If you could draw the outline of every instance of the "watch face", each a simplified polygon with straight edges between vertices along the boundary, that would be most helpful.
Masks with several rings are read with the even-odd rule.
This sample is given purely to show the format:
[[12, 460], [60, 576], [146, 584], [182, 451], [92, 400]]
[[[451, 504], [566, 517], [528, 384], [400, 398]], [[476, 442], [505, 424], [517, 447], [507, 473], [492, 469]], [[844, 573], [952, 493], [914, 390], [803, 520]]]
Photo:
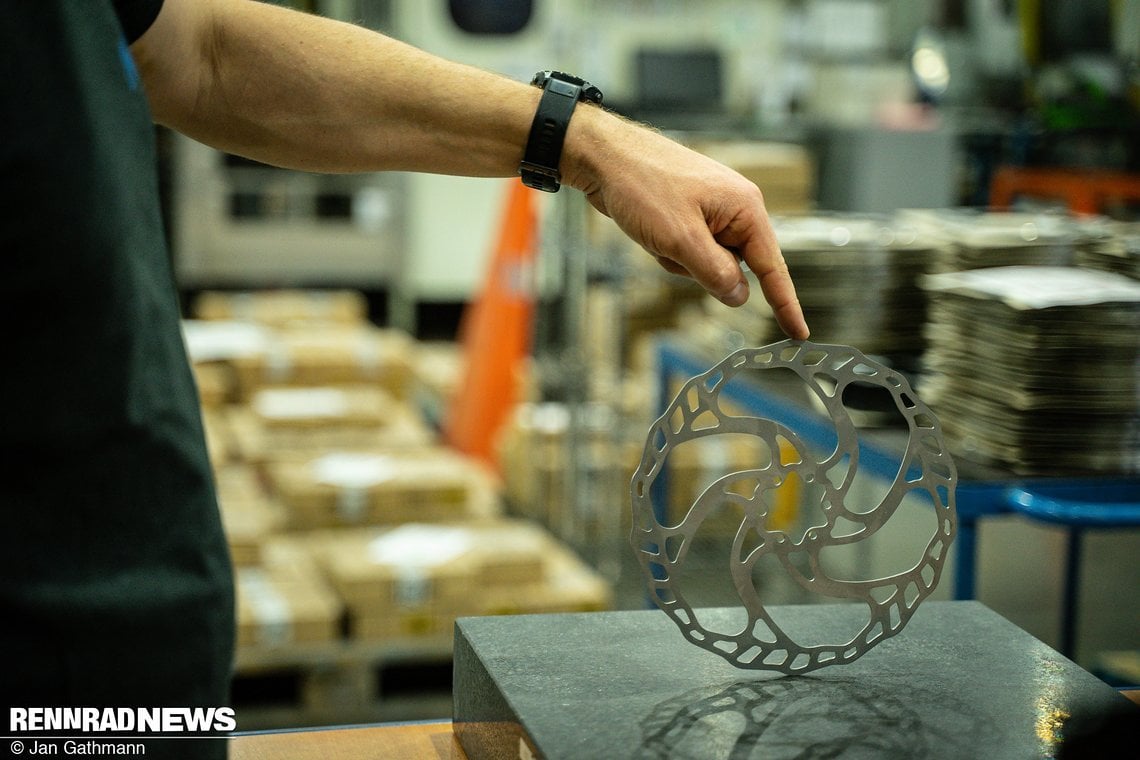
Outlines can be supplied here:
[[587, 83], [583, 79], [567, 73], [558, 71], [551, 71], [549, 73], [551, 77], [556, 78], [574, 85], [583, 86]]
[[571, 84], [581, 88], [579, 99], [599, 104], [603, 102], [603, 95], [600, 89], [582, 78], [559, 71], [542, 71], [535, 74], [531, 82], [532, 85], [542, 88], [546, 87], [549, 80], [553, 79]]

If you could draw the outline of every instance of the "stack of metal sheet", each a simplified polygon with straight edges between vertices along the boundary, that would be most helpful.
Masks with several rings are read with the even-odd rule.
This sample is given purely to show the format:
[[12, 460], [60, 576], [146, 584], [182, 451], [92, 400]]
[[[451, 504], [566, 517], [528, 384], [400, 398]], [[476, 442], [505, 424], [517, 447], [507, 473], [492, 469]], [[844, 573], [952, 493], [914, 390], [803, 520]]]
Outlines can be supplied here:
[[1079, 266], [1122, 274], [1136, 280], [1140, 280], [1140, 223], [1109, 222], [1097, 226], [1092, 242], [1078, 251], [1076, 261]]
[[1072, 264], [1077, 251], [1087, 242], [1087, 235], [1071, 216], [1055, 214], [1008, 212], [989, 212], [967, 208], [931, 210], [910, 210], [899, 212], [899, 220], [945, 241], [933, 263], [932, 272], [947, 272], [989, 267], [1024, 265], [1045, 266]]
[[926, 365], [931, 374], [920, 383], [921, 394], [939, 415], [951, 450], [959, 456], [1009, 467], [1020, 473], [1093, 472], [1139, 472], [1140, 464], [1140, 283], [1118, 274], [1067, 267], [1002, 267], [926, 276], [921, 281], [931, 298]]
[[[905, 357], [919, 357], [924, 345], [922, 330], [926, 308], [926, 298], [915, 282], [927, 270], [939, 244], [912, 225], [885, 218], [856, 216], [818, 215], [774, 219], [775, 230], [814, 339], [831, 343], [855, 345], [868, 354], [890, 357], [894, 365], [906, 364]], [[748, 308], [731, 313], [717, 309], [717, 320], [741, 332], [744, 345], [761, 345], [783, 338], [770, 317], [770, 311], [759, 296], [750, 300]]]

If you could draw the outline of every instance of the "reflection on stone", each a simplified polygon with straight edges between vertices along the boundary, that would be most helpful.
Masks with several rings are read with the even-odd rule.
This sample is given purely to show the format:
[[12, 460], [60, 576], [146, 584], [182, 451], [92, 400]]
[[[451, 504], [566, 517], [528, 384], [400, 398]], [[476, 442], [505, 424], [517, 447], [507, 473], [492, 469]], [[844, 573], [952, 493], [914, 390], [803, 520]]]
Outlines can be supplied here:
[[988, 716], [974, 714], [968, 703], [949, 700], [943, 695], [892, 680], [804, 677], [763, 680], [746, 680], [696, 689], [659, 703], [641, 722], [642, 742], [635, 759], [668, 758], [672, 760], [747, 760], [751, 758], [948, 758], [973, 756], [997, 730]]

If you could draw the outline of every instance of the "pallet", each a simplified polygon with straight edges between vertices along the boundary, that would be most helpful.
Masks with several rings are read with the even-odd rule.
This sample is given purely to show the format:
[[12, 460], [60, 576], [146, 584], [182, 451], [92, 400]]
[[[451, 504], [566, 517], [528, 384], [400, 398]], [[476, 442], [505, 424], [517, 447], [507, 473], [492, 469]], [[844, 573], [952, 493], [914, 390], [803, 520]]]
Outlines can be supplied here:
[[240, 731], [268, 730], [288, 727], [337, 725], [446, 718], [451, 715], [451, 636], [419, 639], [396, 640], [379, 643], [348, 641], [285, 645], [278, 647], [245, 647], [238, 650], [231, 698]]

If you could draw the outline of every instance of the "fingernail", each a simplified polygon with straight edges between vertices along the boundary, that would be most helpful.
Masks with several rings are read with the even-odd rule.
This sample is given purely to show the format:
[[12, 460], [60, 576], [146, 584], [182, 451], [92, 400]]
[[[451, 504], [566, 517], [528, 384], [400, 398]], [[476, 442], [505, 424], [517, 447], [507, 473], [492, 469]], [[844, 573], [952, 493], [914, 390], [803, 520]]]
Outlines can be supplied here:
[[748, 295], [748, 287], [744, 281], [739, 281], [734, 289], [720, 299], [726, 305], [735, 307], [741, 305], [747, 301]]

